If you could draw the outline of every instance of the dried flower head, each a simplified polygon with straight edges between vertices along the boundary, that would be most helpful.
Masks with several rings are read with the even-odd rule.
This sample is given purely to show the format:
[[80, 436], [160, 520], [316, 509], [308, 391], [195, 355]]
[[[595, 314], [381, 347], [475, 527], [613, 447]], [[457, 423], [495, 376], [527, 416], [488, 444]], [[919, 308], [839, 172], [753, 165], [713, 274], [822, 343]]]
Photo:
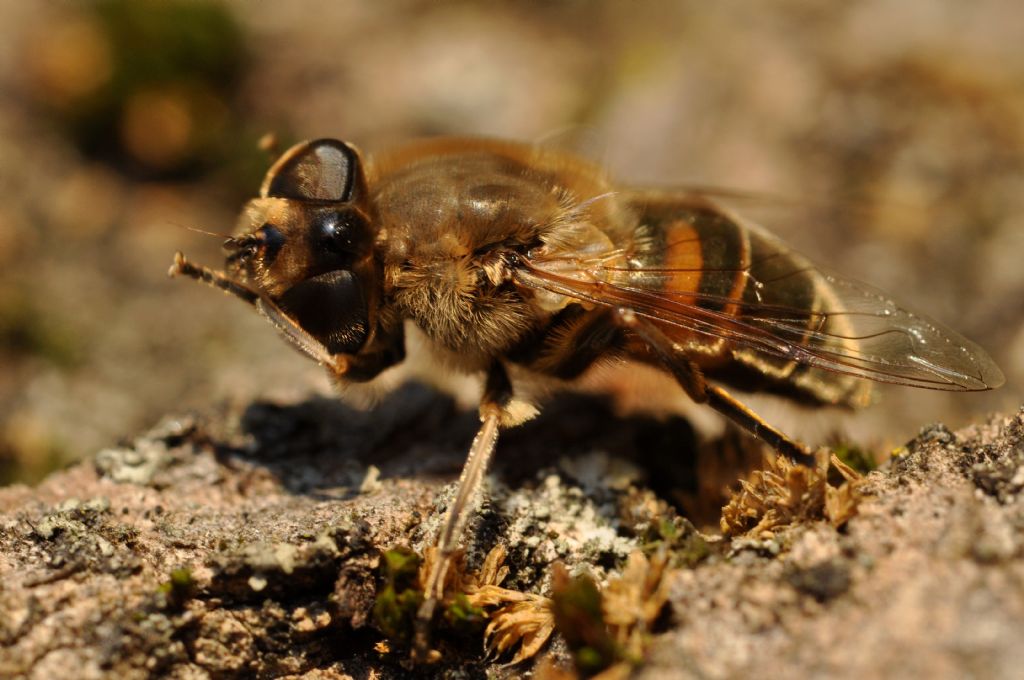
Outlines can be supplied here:
[[[728, 536], [743, 534], [759, 534], [777, 526], [781, 526], [801, 520], [826, 519], [835, 526], [841, 526], [856, 514], [862, 491], [863, 477], [854, 469], [823, 450], [816, 455], [817, 463], [813, 468], [794, 463], [782, 456], [770, 457], [765, 469], [754, 472], [749, 479], [741, 480], [739, 490], [722, 510], [722, 533]], [[835, 470], [845, 479], [838, 487], [828, 482], [829, 470]]]
[[[801, 520], [826, 519], [838, 528], [854, 516], [862, 494], [863, 476], [825, 450], [820, 450], [816, 456], [816, 466], [812, 468], [791, 462], [784, 455], [769, 458], [765, 469], [753, 472], [748, 479], [740, 482], [741, 487], [722, 510], [721, 529], [727, 535], [756, 534]], [[845, 480], [838, 486], [833, 486], [828, 479], [829, 473], [833, 469]]]

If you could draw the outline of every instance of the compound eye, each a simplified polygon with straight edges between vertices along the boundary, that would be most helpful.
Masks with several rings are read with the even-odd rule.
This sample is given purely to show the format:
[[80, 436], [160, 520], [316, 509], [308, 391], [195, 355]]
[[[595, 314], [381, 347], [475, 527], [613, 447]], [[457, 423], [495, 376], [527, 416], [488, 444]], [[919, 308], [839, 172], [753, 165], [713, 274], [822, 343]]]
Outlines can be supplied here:
[[278, 255], [285, 243], [285, 238], [281, 232], [274, 226], [270, 224], [265, 224], [257, 231], [263, 250], [263, 254], [264, 264], [269, 265]]
[[281, 296], [278, 303], [302, 328], [319, 340], [330, 353], [353, 353], [361, 348], [368, 335], [368, 314], [366, 297], [358, 279], [351, 271], [340, 270], [329, 272], [306, 280], [292, 287]]
[[262, 196], [298, 200], [339, 202], [351, 200], [356, 176], [359, 170], [359, 160], [354, 150], [343, 142], [331, 139], [323, 139], [301, 144], [286, 152], [270, 171], [265, 179]]

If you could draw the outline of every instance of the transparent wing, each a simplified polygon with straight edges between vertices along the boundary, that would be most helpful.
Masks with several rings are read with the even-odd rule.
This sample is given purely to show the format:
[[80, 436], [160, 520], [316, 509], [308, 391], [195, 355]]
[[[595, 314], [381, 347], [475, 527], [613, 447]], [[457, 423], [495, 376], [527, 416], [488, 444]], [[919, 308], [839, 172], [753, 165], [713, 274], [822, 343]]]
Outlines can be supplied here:
[[[699, 232], [691, 230], [692, 248], [678, 240], [660, 244], [678, 253], [671, 261], [656, 264], [637, 256], [636, 248], [611, 250], [580, 256], [584, 249], [541, 250], [522, 261], [516, 275], [520, 284], [552, 294], [606, 306], [626, 307], [664, 327], [675, 328], [708, 340], [725, 339], [735, 351], [746, 351], [881, 382], [949, 391], [981, 391], [1002, 385], [1003, 373], [978, 345], [929, 318], [906, 309], [872, 287], [818, 269], [763, 230], [722, 213], [722, 229], [704, 224]], [[680, 201], [676, 212], [679, 220], [697, 219], [692, 202]], [[727, 255], [738, 232], [747, 241], [743, 258]]]

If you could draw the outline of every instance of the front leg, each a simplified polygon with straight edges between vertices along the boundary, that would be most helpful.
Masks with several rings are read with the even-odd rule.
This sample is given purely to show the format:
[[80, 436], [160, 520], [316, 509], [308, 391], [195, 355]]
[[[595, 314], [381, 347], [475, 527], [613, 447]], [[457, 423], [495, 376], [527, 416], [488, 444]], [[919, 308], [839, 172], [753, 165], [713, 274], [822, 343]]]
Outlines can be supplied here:
[[399, 324], [396, 328], [390, 330], [384, 329], [378, 329], [377, 334], [367, 346], [354, 355], [348, 355], [346, 369], [343, 374], [331, 376], [343, 382], [367, 382], [374, 379], [383, 371], [402, 362], [406, 357], [404, 331], [403, 326]]
[[222, 272], [192, 263], [179, 251], [168, 273], [172, 277], [179, 275], [187, 276], [230, 294], [251, 305], [266, 319], [295, 347], [303, 354], [327, 368], [331, 376], [342, 377], [349, 371], [349, 355], [331, 354], [323, 344], [307, 332], [275, 303], [262, 293], [232, 279]]
[[502, 416], [512, 397], [511, 385], [504, 367], [496, 362], [489, 371], [480, 407], [481, 426], [473, 442], [459, 479], [455, 498], [448, 509], [436, 543], [436, 556], [427, 577], [424, 589], [424, 600], [417, 613], [414, 647], [414, 655], [419, 658], [425, 658], [429, 643], [429, 628], [437, 603], [443, 596], [443, 584], [454, 553], [475, 505], [476, 499], [497, 442], [498, 431]]
[[384, 370], [402, 361], [405, 356], [404, 333], [401, 325], [387, 333], [380, 331], [368, 347], [355, 354], [331, 353], [323, 344], [304, 329], [278, 305], [262, 293], [232, 279], [222, 272], [192, 263], [180, 252], [175, 255], [174, 262], [169, 271], [170, 276], [185, 275], [233, 295], [251, 305], [266, 319], [300, 352], [325, 367], [331, 379], [341, 382], [368, 382]]

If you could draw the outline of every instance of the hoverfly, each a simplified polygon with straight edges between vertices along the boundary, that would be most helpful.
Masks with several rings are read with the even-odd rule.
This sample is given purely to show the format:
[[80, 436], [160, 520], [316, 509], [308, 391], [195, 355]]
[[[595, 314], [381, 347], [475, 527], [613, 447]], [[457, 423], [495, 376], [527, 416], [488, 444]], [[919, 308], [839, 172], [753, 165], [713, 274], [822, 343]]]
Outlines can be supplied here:
[[444, 365], [486, 376], [480, 411], [481, 422], [437, 542], [439, 558], [428, 580], [420, 620], [428, 622], [501, 429], [523, 419], [516, 397], [536, 383], [570, 387], [600, 362], [635, 362], [652, 365], [671, 375], [694, 401], [708, 405], [786, 455], [806, 456], [804, 447], [758, 417], [724, 387], [776, 393], [804, 403], [861, 406], [868, 402], [871, 381], [953, 391], [987, 390], [1003, 383], [1002, 373], [980, 347], [937, 323], [903, 308], [875, 290], [820, 271], [767, 232], [701, 197], [679, 192], [624, 188], [612, 183], [599, 167], [562, 151], [511, 142], [452, 138], [422, 141], [366, 159], [349, 143], [326, 138], [293, 146], [270, 168], [259, 193], [243, 210], [235, 236], [228, 239], [225, 271], [194, 265], [178, 252], [171, 272], [202, 280], [247, 301], [299, 350], [325, 367], [334, 382], [366, 382], [405, 358], [405, 322], [416, 324]]

